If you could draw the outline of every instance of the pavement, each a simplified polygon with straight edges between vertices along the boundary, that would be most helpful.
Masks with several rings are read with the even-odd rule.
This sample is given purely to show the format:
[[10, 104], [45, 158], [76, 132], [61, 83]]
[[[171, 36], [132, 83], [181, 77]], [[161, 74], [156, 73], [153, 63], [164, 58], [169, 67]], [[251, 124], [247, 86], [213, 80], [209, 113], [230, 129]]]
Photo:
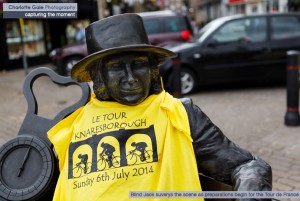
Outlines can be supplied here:
[[[260, 157], [267, 161], [271, 166], [273, 171], [273, 191], [300, 191], [300, 126], [284, 126], [284, 116], [286, 112], [286, 90], [285, 86], [256, 86], [241, 88], [243, 87], [201, 90], [194, 94], [189, 95], [193, 100], [210, 118], [224, 133], [227, 137], [242, 147], [248, 150], [255, 155]], [[25, 76], [23, 68], [18, 70], [6, 71], [0, 71], [0, 145], [17, 136], [19, 130], [27, 110], [27, 104], [22, 91], [22, 86]], [[62, 88], [55, 85], [46, 77], [42, 77], [37, 80], [33, 86], [33, 90], [37, 98], [39, 109], [38, 115], [51, 119], [63, 108], [70, 105], [78, 100], [81, 95], [80, 89], [71, 86], [67, 88]], [[53, 68], [50, 64], [45, 64], [46, 67]], [[37, 67], [30, 67], [30, 71]]]

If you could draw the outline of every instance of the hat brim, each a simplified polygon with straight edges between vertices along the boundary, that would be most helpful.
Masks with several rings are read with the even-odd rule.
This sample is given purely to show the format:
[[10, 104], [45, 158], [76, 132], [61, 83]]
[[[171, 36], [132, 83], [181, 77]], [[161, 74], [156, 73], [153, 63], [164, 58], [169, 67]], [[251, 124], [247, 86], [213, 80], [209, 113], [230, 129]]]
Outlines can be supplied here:
[[133, 45], [129, 46], [126, 46], [114, 48], [111, 48], [96, 52], [87, 56], [78, 62], [74, 65], [71, 71], [71, 78], [79, 82], [87, 82], [91, 81], [91, 78], [89, 73], [87, 69], [97, 61], [101, 59], [110, 55], [122, 52], [131, 51], [144, 52], [148, 52], [152, 53], [156, 55], [158, 59], [158, 63], [161, 64], [170, 58], [176, 57], [177, 54], [173, 52], [163, 48], [150, 45]]

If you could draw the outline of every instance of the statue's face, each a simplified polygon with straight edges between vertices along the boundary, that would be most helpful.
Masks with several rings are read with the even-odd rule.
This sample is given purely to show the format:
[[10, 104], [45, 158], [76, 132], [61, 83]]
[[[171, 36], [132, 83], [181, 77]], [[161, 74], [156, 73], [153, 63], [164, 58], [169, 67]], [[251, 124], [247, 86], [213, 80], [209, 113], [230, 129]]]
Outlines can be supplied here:
[[128, 53], [124, 54], [120, 54], [114, 55], [104, 59], [103, 64], [103, 70], [104, 80], [107, 90], [108, 94], [116, 101], [126, 105], [136, 105], [144, 101], [149, 94], [150, 87], [151, 81], [150, 62], [148, 57], [144, 55], [136, 53]]

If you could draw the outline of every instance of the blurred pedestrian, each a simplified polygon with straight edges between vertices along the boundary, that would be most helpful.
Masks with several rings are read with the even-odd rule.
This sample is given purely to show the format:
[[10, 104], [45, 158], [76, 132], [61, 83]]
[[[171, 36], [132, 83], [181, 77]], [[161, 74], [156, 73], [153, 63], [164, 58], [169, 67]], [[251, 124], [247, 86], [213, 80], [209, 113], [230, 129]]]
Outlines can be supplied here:
[[77, 22], [75, 26], [76, 31], [75, 34], [75, 40], [77, 43], [82, 42], [85, 40], [85, 31], [81, 22]]

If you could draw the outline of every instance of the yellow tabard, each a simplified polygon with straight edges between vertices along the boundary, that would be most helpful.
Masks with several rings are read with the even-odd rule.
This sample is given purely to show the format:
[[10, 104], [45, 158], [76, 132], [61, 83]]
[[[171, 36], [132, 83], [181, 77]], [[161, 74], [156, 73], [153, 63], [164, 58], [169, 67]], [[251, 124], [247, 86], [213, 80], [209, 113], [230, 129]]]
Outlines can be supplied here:
[[[181, 102], [164, 91], [157, 95], [151, 95], [143, 102], [136, 106], [127, 106], [116, 102], [100, 101], [93, 96], [89, 102], [53, 127], [47, 134], [53, 144], [58, 155], [60, 174], [53, 201], [117, 201], [130, 200], [130, 193], [138, 191], [150, 191], [157, 192], [166, 191], [170, 192], [183, 191], [201, 191], [196, 162], [193, 149], [187, 114]], [[141, 200], [161, 200], [158, 198], [145, 198]], [[200, 198], [192, 200], [204, 200]]]

